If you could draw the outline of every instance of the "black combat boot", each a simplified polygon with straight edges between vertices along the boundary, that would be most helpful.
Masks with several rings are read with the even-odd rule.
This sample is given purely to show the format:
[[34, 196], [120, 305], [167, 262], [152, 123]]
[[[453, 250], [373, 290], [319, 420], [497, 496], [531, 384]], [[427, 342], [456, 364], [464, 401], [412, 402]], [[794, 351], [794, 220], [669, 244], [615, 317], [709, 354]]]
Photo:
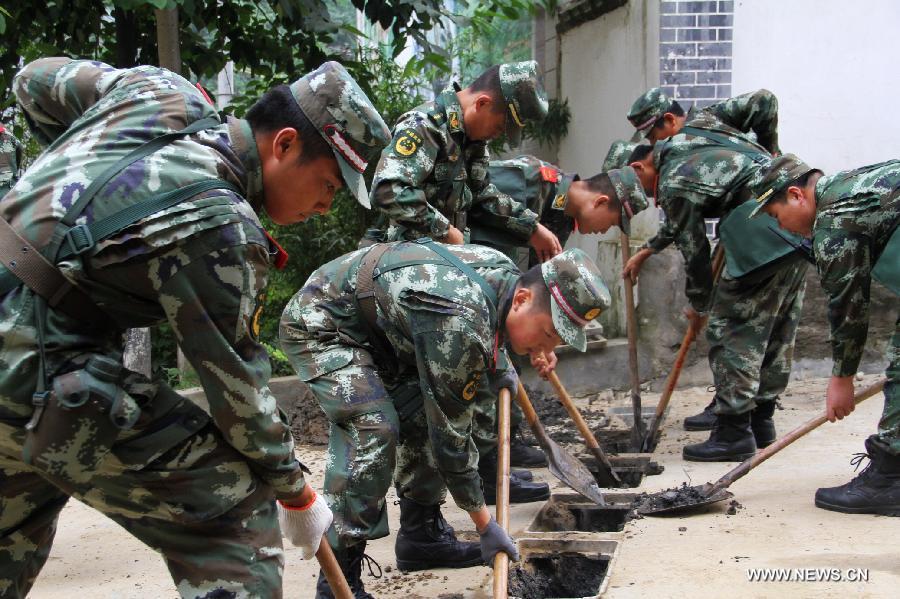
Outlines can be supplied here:
[[546, 467], [548, 463], [546, 456], [542, 450], [531, 446], [525, 443], [518, 426], [511, 431], [510, 440], [510, 465], [513, 467], [532, 468], [537, 467]]
[[753, 456], [756, 451], [756, 445], [751, 426], [751, 417], [750, 412], [738, 415], [718, 415], [716, 423], [708, 440], [703, 443], [688, 445], [683, 448], [683, 459], [690, 461], [710, 462], [715, 461], [742, 461]]
[[846, 513], [866, 513], [900, 517], [900, 456], [889, 453], [887, 444], [873, 435], [865, 442], [867, 454], [858, 454], [850, 461], [858, 467], [864, 457], [868, 457], [870, 461], [863, 471], [849, 482], [841, 486], [818, 489], [815, 495], [815, 505], [823, 509]]
[[716, 420], [715, 407], [716, 403], [716, 399], [714, 396], [710, 403], [699, 414], [685, 418], [683, 424], [685, 430], [692, 431], [701, 431], [712, 430]]
[[402, 571], [414, 571], [435, 568], [458, 568], [469, 567], [483, 564], [480, 542], [462, 542], [457, 540], [453, 530], [443, 518], [439, 505], [426, 506], [401, 497], [400, 502], [400, 526], [395, 543], [395, 552], [398, 568]]
[[766, 447], [775, 441], [777, 437], [773, 416], [776, 406], [776, 401], [772, 400], [764, 403], [758, 403], [751, 413], [751, 427], [756, 443], [757, 448], [761, 449]]
[[[549, 485], [545, 483], [535, 483], [511, 472], [510, 483], [509, 500], [510, 504], [535, 502], [547, 500], [550, 495]], [[493, 450], [480, 457], [478, 470], [482, 480], [482, 486], [486, 504], [491, 505], [496, 504], [497, 460], [497, 451]]]
[[[364, 553], [366, 545], [365, 541], [359, 544], [339, 550], [335, 550], [335, 555], [355, 599], [375, 599], [375, 597], [365, 591], [361, 578], [363, 560], [367, 561], [370, 575], [376, 578], [381, 578], [381, 568], [375, 561]], [[321, 570], [317, 582], [315, 599], [336, 599], [323, 572]], [[372, 569], [373, 564], [379, 572], [376, 576]]]

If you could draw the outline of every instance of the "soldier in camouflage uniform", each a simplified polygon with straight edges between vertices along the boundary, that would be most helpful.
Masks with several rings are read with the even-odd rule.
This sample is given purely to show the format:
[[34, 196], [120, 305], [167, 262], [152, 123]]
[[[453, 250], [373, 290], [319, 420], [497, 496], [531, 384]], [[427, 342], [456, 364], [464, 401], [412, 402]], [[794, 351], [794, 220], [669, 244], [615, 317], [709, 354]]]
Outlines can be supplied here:
[[537, 215], [498, 191], [488, 177], [489, 152], [487, 142], [504, 134], [512, 147], [518, 145], [525, 122], [542, 120], [547, 114], [548, 105], [535, 61], [496, 65], [488, 69], [464, 90], [456, 82], [434, 99], [404, 114], [394, 127], [392, 143], [383, 151], [373, 182], [372, 203], [381, 213], [380, 221], [387, 232], [375, 233], [372, 237], [390, 241], [428, 237], [448, 243], [468, 243], [467, 223], [479, 222], [501, 230], [521, 244], [529, 243], [544, 259], [560, 252], [562, 247], [551, 232], [537, 222]]
[[22, 162], [22, 150], [20, 142], [7, 129], [0, 123], [0, 199], [12, 188], [18, 178]]
[[[801, 311], [806, 267], [802, 254], [783, 242], [774, 221], [749, 220], [745, 217], [754, 207], [748, 187], [777, 146], [774, 113], [766, 127], [757, 117], [761, 111], [753, 108], [754, 95], [738, 97], [697, 113], [671, 137], [656, 139], [652, 152], [634, 164], [648, 193], [655, 191], [656, 200], [667, 216], [666, 228], [648, 243], [651, 252], [668, 244], [659, 237], [673, 238], [684, 256], [687, 282], [685, 292], [690, 304], [686, 311], [691, 327], [699, 332], [709, 311], [707, 335], [710, 345], [709, 360], [716, 388], [713, 403], [716, 415], [709, 440], [683, 448], [684, 459], [694, 461], [741, 461], [753, 455], [758, 447], [769, 445], [776, 437], [773, 417], [776, 399], [788, 383], [794, 341]], [[714, 292], [710, 245], [706, 235], [705, 218], [720, 218], [719, 231], [727, 266]], [[757, 139], [766, 141], [765, 147], [728, 123], [753, 124]], [[626, 264], [624, 276], [634, 276], [641, 266], [639, 261]], [[653, 131], [659, 118], [641, 118], [640, 124]], [[639, 109], [646, 96], [639, 99], [632, 115], [645, 113]], [[661, 117], [670, 130], [669, 112]], [[663, 98], [655, 110], [664, 105], [672, 104]]]
[[[281, 345], [301, 379], [308, 384], [331, 423], [325, 493], [336, 519], [328, 536], [338, 555], [352, 555], [356, 569], [348, 573], [360, 598], [363, 594], [358, 568], [367, 540], [387, 536], [388, 528], [384, 497], [393, 476], [401, 507], [401, 525], [397, 539], [397, 564], [404, 571], [438, 566], [463, 567], [489, 561], [500, 549], [516, 557], [513, 541], [492, 521], [485, 505], [476, 465], [478, 454], [471, 436], [473, 402], [479, 385], [486, 380], [495, 394], [502, 388], [516, 389], [518, 379], [507, 361], [505, 345], [520, 355], [551, 351], [562, 339], [583, 352], [586, 345], [583, 327], [609, 305], [609, 295], [595, 266], [580, 249], [565, 252], [522, 275], [509, 259], [493, 249], [472, 245], [444, 245], [426, 240], [375, 245], [341, 257], [317, 270], [284, 310], [280, 328]], [[459, 507], [469, 513], [481, 537], [481, 543], [459, 543], [439, 510], [447, 487]], [[320, 575], [318, 597], [331, 597], [327, 582]]]
[[[692, 109], [686, 114], [678, 102], [669, 98], [659, 87], [649, 90], [635, 101], [626, 117], [636, 129], [635, 136], [642, 135], [652, 146], [656, 141], [667, 139], [680, 132], [685, 125], [714, 130], [723, 125], [746, 134], [748, 138], [756, 142], [772, 155], [780, 154], [777, 131], [778, 115], [777, 97], [769, 91], [764, 89], [734, 97], [701, 109]], [[661, 227], [656, 236], [645, 243], [643, 248], [632, 256], [625, 271], [636, 273], [644, 261], [652, 255], [660, 252], [673, 242], [673, 234], [667, 221]], [[715, 422], [714, 401], [700, 415], [686, 419], [686, 430], [710, 430]]]
[[[28, 64], [14, 81], [14, 91], [34, 135], [47, 149], [0, 203], [0, 401], [0, 596], [24, 597], [48, 557], [60, 511], [71, 496], [99, 510], [163, 556], [182, 597], [280, 597], [284, 560], [278, 522], [291, 511], [285, 533], [311, 558], [332, 516], [304, 479], [303, 467], [294, 456], [291, 433], [267, 386], [270, 360], [257, 338], [268, 269], [287, 258], [261, 227], [257, 213], [264, 209], [275, 221], [286, 225], [328, 210], [336, 188], [346, 185], [366, 204], [368, 197], [362, 179], [365, 161], [380, 152], [390, 132], [367, 98], [340, 64], [328, 63], [293, 84], [272, 89], [251, 108], [246, 119], [221, 119], [199, 89], [174, 73], [150, 65], [120, 70], [96, 61], [47, 58]], [[205, 390], [205, 405], [190, 403], [163, 383], [154, 383], [122, 368], [123, 331], [167, 321]], [[33, 272], [50, 273], [59, 286], [54, 294]]]
[[[630, 217], [647, 207], [647, 200], [633, 169], [628, 167], [582, 180], [576, 174], [564, 173], [557, 167], [532, 156], [521, 156], [513, 159], [491, 162], [490, 178], [497, 188], [539, 215], [541, 223], [555, 233], [563, 245], [576, 228], [583, 233], [604, 233], [612, 226], [620, 226], [630, 231]], [[496, 403], [494, 397], [486, 392], [476, 404], [476, 418], [473, 436], [480, 453], [479, 469], [482, 473], [485, 494], [489, 503], [493, 503], [496, 483], [496, 458], [493, 452], [496, 445]], [[524, 262], [524, 248], [518, 247], [501, 231], [472, 224], [472, 238], [474, 242], [498, 249], [518, 263]], [[550, 491], [544, 487], [512, 480], [510, 487], [510, 502], [544, 500]], [[522, 459], [539, 450], [528, 447], [514, 433], [511, 449], [511, 464], [523, 466], [537, 465]], [[544, 362], [551, 367], [555, 366], [556, 357], [552, 352], [533, 364], [541, 372]], [[521, 411], [513, 409], [510, 427], [515, 431], [522, 419]], [[617, 162], [622, 161], [630, 154], [614, 144]], [[532, 253], [529, 265], [538, 264], [537, 256]]]
[[[771, 161], [753, 190], [760, 209], [775, 218], [784, 229], [811, 239], [816, 265], [823, 289], [827, 297], [833, 355], [833, 369], [826, 396], [827, 415], [832, 422], [848, 415], [854, 408], [853, 378], [858, 368], [867, 336], [869, 316], [869, 291], [873, 278], [900, 296], [900, 161], [894, 160], [828, 176], [804, 163], [794, 155], [788, 154]], [[847, 484], [838, 487], [817, 489], [814, 504], [825, 509], [848, 513], [871, 513], [900, 516], [900, 321], [900, 316], [888, 347], [884, 409], [876, 432], [865, 440], [870, 465]]]
[[621, 140], [617, 140], [612, 143], [604, 160], [602, 165], [601, 172], [607, 172], [613, 169], [620, 168], [629, 164], [629, 158], [637, 146], [647, 142], [642, 141], [640, 132], [636, 132], [630, 141]]

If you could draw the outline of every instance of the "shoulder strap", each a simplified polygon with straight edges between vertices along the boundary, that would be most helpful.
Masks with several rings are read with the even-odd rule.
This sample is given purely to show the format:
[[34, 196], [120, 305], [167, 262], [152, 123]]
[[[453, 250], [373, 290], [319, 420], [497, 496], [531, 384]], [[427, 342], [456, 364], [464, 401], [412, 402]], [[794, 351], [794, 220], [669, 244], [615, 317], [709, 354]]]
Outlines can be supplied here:
[[57, 254], [65, 236], [91, 200], [115, 175], [135, 162], [153, 153], [179, 138], [207, 129], [219, 126], [222, 122], [216, 117], [209, 117], [195, 122], [181, 130], [161, 135], [143, 144], [103, 171], [88, 187], [71, 206], [58, 224], [49, 243], [43, 248], [42, 253], [53, 262], [56, 262]]
[[378, 360], [387, 367], [388, 371], [395, 375], [399, 370], [399, 366], [394, 352], [389, 342], [377, 322], [377, 309], [374, 291], [374, 282], [376, 269], [383, 254], [392, 246], [388, 243], [378, 243], [371, 246], [370, 250], [364, 256], [357, 274], [355, 299], [368, 333], [368, 338], [378, 355]]
[[458, 269], [480, 286], [484, 294], [489, 301], [493, 310], [496, 311], [498, 303], [498, 299], [494, 290], [480, 274], [473, 268], [469, 265], [465, 263], [443, 246], [429, 238], [423, 238], [414, 242], [425, 246], [442, 257], [453, 266]]

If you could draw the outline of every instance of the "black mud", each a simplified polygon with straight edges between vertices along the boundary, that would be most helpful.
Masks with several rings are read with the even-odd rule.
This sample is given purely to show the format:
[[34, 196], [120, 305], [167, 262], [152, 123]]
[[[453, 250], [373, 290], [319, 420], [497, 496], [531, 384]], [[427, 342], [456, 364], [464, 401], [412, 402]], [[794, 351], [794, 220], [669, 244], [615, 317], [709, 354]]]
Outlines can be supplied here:
[[535, 530], [542, 532], [565, 532], [569, 531], [590, 532], [615, 532], [622, 531], [626, 522], [630, 519], [631, 509], [627, 504], [620, 507], [605, 507], [583, 504], [558, 503], [551, 501], [539, 513], [534, 525]]
[[509, 569], [509, 595], [525, 599], [545, 599], [563, 597], [580, 597], [596, 595], [606, 574], [609, 562], [607, 558], [570, 553], [551, 555], [537, 555], [526, 558], [524, 566], [516, 565]]
[[639, 511], [643, 511], [674, 508], [693, 505], [704, 501], [707, 499], [696, 486], [690, 486], [686, 483], [682, 483], [681, 487], [676, 487], [653, 493], [642, 493], [635, 500], [635, 506]]

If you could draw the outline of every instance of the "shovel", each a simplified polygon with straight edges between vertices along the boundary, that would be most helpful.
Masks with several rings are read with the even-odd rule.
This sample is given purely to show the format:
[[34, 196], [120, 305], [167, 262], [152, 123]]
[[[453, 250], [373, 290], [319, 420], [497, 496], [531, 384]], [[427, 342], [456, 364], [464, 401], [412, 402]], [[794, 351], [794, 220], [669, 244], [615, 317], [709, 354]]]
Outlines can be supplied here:
[[593, 475], [587, 467], [580, 461], [557, 445], [548, 435], [540, 422], [523, 386], [520, 381], [516, 400], [523, 412], [524, 417], [548, 458], [550, 472], [564, 484], [601, 506], [605, 506], [606, 502]]
[[335, 599], [353, 599], [353, 595], [330, 545], [324, 536], [315, 555], [334, 595]]
[[[690, 326], [684, 336], [671, 371], [666, 380], [663, 392], [656, 407], [655, 412], [642, 443], [641, 451], [646, 452], [652, 451], [652, 446], [662, 420], [665, 411], [676, 386], [688, 352], [698, 334]], [[724, 266], [724, 250], [720, 244], [716, 249], [712, 262], [713, 278], [713, 286], [717, 283]]]
[[[640, 450], [644, 439], [638, 366], [637, 345], [637, 325], [634, 304], [633, 282], [631, 277], [625, 277], [625, 298], [627, 322], [627, 331], [629, 351], [629, 359], [631, 386], [631, 395], [633, 411], [632, 446], [636, 452]], [[630, 246], [628, 236], [623, 232], [621, 236], [621, 245], [623, 268], [630, 258]]]
[[576, 425], [588, 449], [597, 461], [599, 468], [596, 474], [599, 483], [606, 487], [621, 487], [621, 481], [614, 471], [608, 458], [559, 379], [555, 371], [550, 371], [549, 380], [556, 390], [561, 403], [565, 408]]
[[[498, 402], [498, 454], [496, 492], [496, 521], [501, 528], [508, 533], [509, 523], [509, 484], [510, 462], [510, 390], [504, 388], [500, 390]], [[493, 569], [493, 599], [508, 599], [508, 573], [509, 557], [507, 553], [501, 551], [495, 555]]]
[[[638, 513], [645, 515], [653, 515], [691, 510], [699, 506], [725, 500], [733, 496], [727, 489], [732, 484], [778, 452], [827, 421], [827, 416], [823, 413], [800, 426], [738, 465], [715, 482], [663, 492], [650, 497], [637, 508]], [[856, 405], [882, 391], [887, 379], [883, 379], [863, 389], [853, 399]], [[680, 495], [683, 499], [675, 503], [675, 495]]]

